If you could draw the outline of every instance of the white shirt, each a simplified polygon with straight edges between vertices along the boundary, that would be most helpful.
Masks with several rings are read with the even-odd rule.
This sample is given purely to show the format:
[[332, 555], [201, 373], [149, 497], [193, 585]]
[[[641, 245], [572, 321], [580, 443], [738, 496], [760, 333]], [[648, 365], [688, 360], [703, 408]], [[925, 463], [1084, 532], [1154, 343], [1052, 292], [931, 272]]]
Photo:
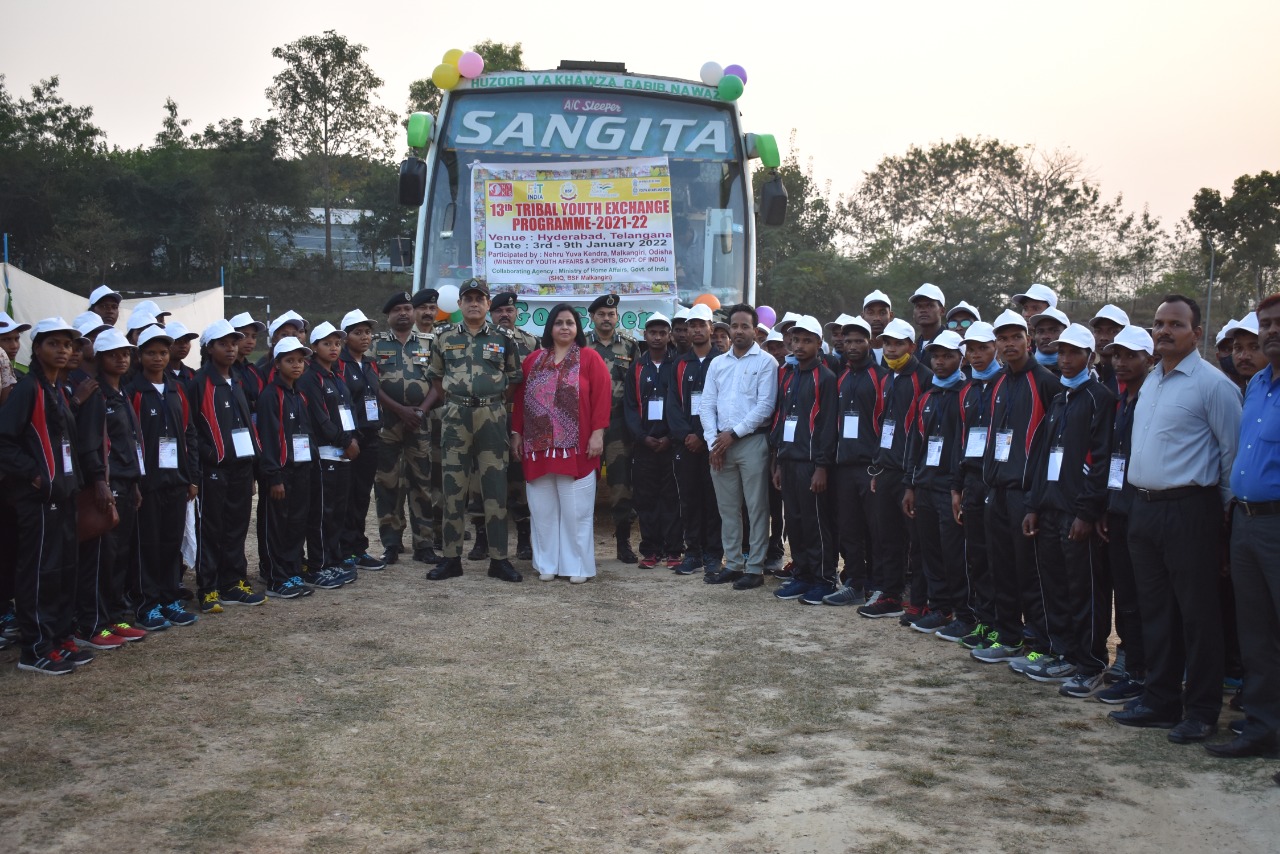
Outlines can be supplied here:
[[776, 404], [778, 362], [754, 342], [748, 352], [739, 358], [733, 349], [714, 359], [708, 369], [701, 398], [701, 420], [708, 448], [713, 445], [719, 432], [731, 429], [739, 439], [751, 435], [771, 417]]

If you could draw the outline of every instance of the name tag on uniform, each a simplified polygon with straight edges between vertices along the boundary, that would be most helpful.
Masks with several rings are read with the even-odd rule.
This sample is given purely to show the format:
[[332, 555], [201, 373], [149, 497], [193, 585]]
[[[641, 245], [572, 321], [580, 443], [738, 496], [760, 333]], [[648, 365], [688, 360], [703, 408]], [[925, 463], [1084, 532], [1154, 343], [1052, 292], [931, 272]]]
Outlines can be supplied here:
[[1064, 454], [1064, 449], [1060, 446], [1051, 448], [1048, 461], [1047, 479], [1051, 482], [1057, 482], [1060, 477]]
[[691, 410], [690, 414], [693, 418], [701, 415], [701, 408], [702, 392], [691, 392]]
[[245, 458], [254, 456], [254, 449], [252, 439], [248, 428], [233, 429], [231, 434], [233, 443], [233, 447], [237, 458]]
[[966, 458], [972, 458], [981, 457], [984, 453], [987, 440], [988, 430], [984, 427], [975, 427], [969, 432], [965, 454]]
[[849, 439], [857, 439], [859, 434], [859, 422], [860, 418], [858, 413], [849, 413], [844, 416], [842, 428], [842, 438]]
[[891, 449], [893, 444], [894, 436], [896, 428], [896, 422], [889, 420], [883, 422], [880, 440], [880, 448], [885, 449]]
[[798, 419], [793, 415], [787, 418], [784, 422], [783, 437], [783, 441], [789, 443], [794, 442], [797, 423]]
[[364, 400], [366, 419], [372, 423], [380, 422], [380, 412], [378, 402], [376, 397], [366, 397]]
[[308, 434], [296, 434], [292, 436], [292, 442], [294, 462], [307, 462], [311, 461], [311, 449]]
[[158, 447], [158, 466], [161, 470], [178, 468], [178, 446], [176, 438], [170, 437], [160, 437]]
[[140, 476], [145, 476], [146, 472], [144, 458], [144, 452], [141, 445], [135, 445], [137, 456], [139, 472]]
[[1119, 454], [1113, 454], [1110, 459], [1110, 465], [1107, 485], [1108, 489], [1117, 490], [1123, 489], [1125, 476], [1126, 463], [1126, 459], [1125, 455]]
[[943, 446], [943, 440], [941, 436], [932, 436], [928, 441], [926, 460], [926, 466], [931, 467], [935, 467], [940, 465], [941, 457]]
[[997, 433], [995, 439], [994, 459], [998, 462], [1005, 462], [1009, 460], [1012, 445], [1013, 433], [1011, 430], [1004, 430]]
[[349, 407], [345, 405], [339, 405], [339, 413], [341, 426], [344, 431], [355, 431], [355, 424], [353, 416]]
[[654, 398], [647, 401], [647, 419], [651, 421], [659, 421], [663, 419], [664, 411], [664, 400], [660, 398]]
[[63, 438], [61, 443], [62, 457], [62, 473], [65, 475], [70, 475], [74, 473], [74, 467], [72, 458], [71, 445], [68, 439]]

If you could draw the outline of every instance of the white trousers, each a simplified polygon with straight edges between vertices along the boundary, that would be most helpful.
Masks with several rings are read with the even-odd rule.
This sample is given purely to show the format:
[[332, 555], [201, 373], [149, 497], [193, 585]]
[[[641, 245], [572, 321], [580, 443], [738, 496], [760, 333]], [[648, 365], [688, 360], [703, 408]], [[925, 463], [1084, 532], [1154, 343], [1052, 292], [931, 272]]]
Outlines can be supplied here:
[[577, 481], [566, 475], [545, 475], [525, 484], [531, 515], [531, 527], [534, 569], [541, 574], [593, 577], [596, 573], [593, 530], [597, 474], [593, 472]]

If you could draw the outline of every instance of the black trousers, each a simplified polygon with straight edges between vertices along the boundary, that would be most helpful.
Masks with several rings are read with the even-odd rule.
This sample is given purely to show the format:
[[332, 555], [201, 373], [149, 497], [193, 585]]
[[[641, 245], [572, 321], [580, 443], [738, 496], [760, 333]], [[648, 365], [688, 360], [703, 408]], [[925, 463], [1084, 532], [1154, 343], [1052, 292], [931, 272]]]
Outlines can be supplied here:
[[966, 593], [962, 604], [957, 609], [956, 616], [972, 624], [981, 623], [989, 627], [994, 623], [992, 579], [988, 562], [985, 518], [984, 514], [988, 488], [976, 476], [967, 476], [962, 498], [962, 516], [964, 531], [964, 550], [966, 573]]
[[694, 453], [679, 445], [674, 454], [675, 474], [679, 495], [679, 502], [687, 554], [712, 558], [723, 558], [723, 545], [721, 539], [721, 521], [710, 469], [708, 452]]
[[1246, 672], [1242, 700], [1247, 716], [1243, 735], [1247, 739], [1258, 739], [1280, 731], [1280, 559], [1280, 515], [1249, 517], [1238, 507], [1234, 512], [1232, 536], [1232, 571], [1238, 620], [1240, 648]]
[[1129, 516], [1111, 513], [1107, 515], [1109, 542], [1107, 546], [1111, 563], [1116, 630], [1125, 654], [1125, 668], [1128, 674], [1137, 679], [1145, 678], [1146, 671], [1146, 659], [1140, 599], [1136, 585], [1132, 560], [1129, 551]]
[[635, 444], [631, 458], [632, 472], [631, 477], [633, 504], [638, 518], [640, 531], [639, 553], [648, 556], [658, 555], [677, 556], [682, 552], [682, 525], [679, 505], [670, 500], [675, 491], [674, 451], [656, 452], [640, 441]]
[[[960, 609], [966, 598], [965, 532], [963, 527], [955, 521], [951, 506], [950, 490], [926, 489], [915, 490], [915, 522], [921, 554], [922, 574], [927, 583], [927, 600], [931, 610], [954, 614]], [[912, 605], [922, 605], [924, 600], [917, 600], [913, 591]]]
[[144, 491], [142, 504], [138, 512], [138, 551], [137, 572], [138, 612], [144, 613], [154, 607], [179, 600], [183, 562], [181, 551], [186, 521], [187, 485], [177, 484]]
[[134, 498], [137, 479], [112, 479], [110, 485], [120, 523], [103, 537], [80, 543], [76, 584], [74, 619], [76, 628], [88, 632], [123, 619], [127, 613], [126, 599], [129, 586], [137, 576], [138, 512]]
[[1223, 643], [1218, 593], [1218, 572], [1223, 515], [1216, 486], [1182, 498], [1160, 501], [1135, 500], [1130, 513], [1129, 545], [1142, 612], [1148, 669], [1142, 703], [1161, 714], [1180, 715], [1206, 723], [1216, 723], [1221, 708], [1224, 667]]
[[267, 582], [274, 586], [301, 574], [304, 546], [307, 534], [313, 463], [286, 465], [281, 471], [286, 496], [282, 499], [270, 498], [270, 484], [260, 483], [260, 489], [265, 498], [260, 504], [260, 513], [265, 509], [263, 524], [265, 539], [259, 543], [259, 549], [266, 557]]
[[347, 464], [350, 472], [345, 515], [340, 536], [340, 550], [345, 557], [367, 553], [370, 544], [366, 532], [366, 524], [375, 475], [377, 471], [379, 443], [376, 430], [359, 434], [361, 453], [357, 458]]
[[1104, 577], [1098, 558], [1098, 542], [1093, 533], [1086, 541], [1073, 541], [1068, 536], [1075, 519], [1074, 514], [1045, 509], [1038, 517], [1039, 534], [1038, 553], [1047, 635], [1051, 651], [1075, 665], [1082, 674], [1091, 676], [1101, 672], [1107, 665], [1106, 639], [1109, 635], [1109, 619], [1106, 633], [1099, 635], [1100, 619], [1097, 614]]
[[876, 527], [874, 497], [870, 491], [871, 476], [867, 471], [867, 464], [853, 464], [834, 468], [827, 488], [833, 491], [835, 530], [839, 552], [843, 559], [843, 580], [846, 586], [861, 592], [867, 589], [872, 567], [871, 530]]
[[49, 502], [42, 501], [37, 493], [23, 485], [22, 492], [31, 492], [13, 500], [13, 525], [18, 531], [18, 547], [14, 583], [15, 618], [23, 649], [40, 657], [72, 632], [72, 599], [77, 562], [76, 510], [73, 497]]
[[[902, 501], [906, 486], [905, 472], [887, 467], [875, 476], [876, 487], [872, 503], [876, 522], [872, 532], [873, 548], [873, 564], [869, 588], [883, 593], [888, 598], [898, 600], [902, 598], [908, 573], [912, 579], [918, 578], [923, 585], [923, 576], [918, 545], [915, 541], [915, 526], [902, 510]], [[912, 598], [912, 605], [923, 605], [925, 597], [922, 589], [919, 598]]]
[[197, 580], [200, 596], [212, 591], [225, 591], [246, 578], [247, 562], [245, 555], [245, 546], [252, 513], [252, 494], [254, 479], [254, 466], [251, 460], [232, 461], [227, 466], [206, 468], [202, 473], [199, 510], [197, 517]]
[[1043, 603], [1040, 596], [1035, 540], [1022, 534], [1022, 523], [1026, 513], [1024, 490], [992, 488], [988, 494], [985, 515], [987, 551], [992, 593], [992, 626], [999, 631], [1001, 642], [1012, 644], [1021, 642], [1024, 619], [1037, 637], [1032, 642], [1033, 651], [1048, 652], [1045, 636]]
[[347, 517], [347, 505], [350, 488], [352, 462], [319, 459], [313, 466], [310, 482], [310, 509], [307, 521], [306, 540], [307, 562], [309, 568], [314, 571], [340, 564], [348, 555], [341, 549], [341, 537]]
[[784, 554], [784, 517], [781, 491], [775, 488], [770, 477], [769, 482], [769, 500], [770, 534], [766, 557], [771, 560], [781, 558]]
[[785, 518], [790, 537], [795, 579], [832, 586], [836, 584], [838, 555], [832, 529], [832, 494], [829, 481], [827, 490], [820, 493], [812, 492], [810, 488], [816, 466], [810, 462], [782, 460], [778, 464], [780, 471]]
[[[0, 525], [0, 613], [8, 613], [14, 598], [15, 582], [19, 544], [18, 527], [16, 523]], [[0, 497], [0, 514], [7, 519], [15, 519], [12, 502], [6, 497]]]

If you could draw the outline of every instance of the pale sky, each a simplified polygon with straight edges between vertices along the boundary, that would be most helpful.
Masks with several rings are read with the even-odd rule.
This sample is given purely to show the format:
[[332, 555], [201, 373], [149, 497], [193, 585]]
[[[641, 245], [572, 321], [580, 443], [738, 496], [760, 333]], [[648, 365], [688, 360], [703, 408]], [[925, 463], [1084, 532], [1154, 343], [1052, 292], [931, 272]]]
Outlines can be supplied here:
[[365, 58], [386, 82], [381, 101], [402, 114], [410, 80], [428, 76], [446, 50], [486, 39], [521, 43], [530, 69], [554, 68], [562, 58], [624, 61], [631, 72], [695, 79], [706, 60], [744, 65], [749, 78], [741, 103], [746, 131], [774, 133], [783, 146], [794, 127], [801, 154], [838, 195], [849, 192], [882, 157], [961, 135], [985, 135], [1006, 142], [1072, 150], [1081, 156], [1107, 199], [1122, 191], [1131, 211], [1147, 205], [1171, 227], [1203, 185], [1227, 191], [1237, 175], [1280, 169], [1280, 3], [1275, 0], [1021, 2], [757, 2], [533, 3], [523, 0], [444, 4], [362, 0], [298, 2], [227, 0], [211, 5], [146, 0], [54, 3], [0, 0], [5, 40], [0, 66], [10, 93], [23, 96], [36, 80], [59, 74], [62, 94], [72, 104], [91, 106], [111, 145], [149, 145], [160, 124], [164, 100], [172, 96], [194, 131], [220, 118], [268, 116], [264, 90], [281, 65], [269, 51], [296, 38], [332, 29], [370, 48]]

